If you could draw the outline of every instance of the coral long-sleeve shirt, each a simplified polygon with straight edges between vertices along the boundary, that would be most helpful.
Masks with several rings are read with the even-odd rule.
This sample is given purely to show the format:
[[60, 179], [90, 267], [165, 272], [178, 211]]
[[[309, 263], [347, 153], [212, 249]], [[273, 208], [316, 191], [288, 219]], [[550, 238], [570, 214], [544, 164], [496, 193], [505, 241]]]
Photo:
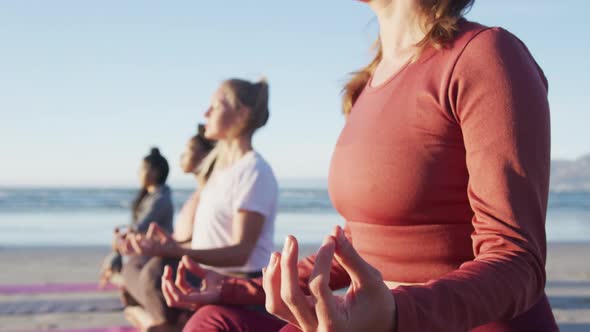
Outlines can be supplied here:
[[[413, 286], [401, 286], [391, 290], [397, 305], [397, 331], [557, 331], [556, 325], [544, 291], [546, 250], [545, 221], [548, 194], [550, 155], [550, 127], [546, 79], [524, 44], [507, 31], [463, 21], [458, 36], [450, 47], [441, 50], [427, 49], [418, 61], [410, 64], [379, 86], [368, 84], [356, 102], [338, 141], [333, 155], [329, 183], [330, 195], [336, 209], [346, 219], [347, 233], [354, 246], [364, 259], [381, 271], [385, 280], [421, 284]], [[224, 284], [222, 297], [226, 303], [262, 303], [265, 296], [258, 280], [232, 279]], [[345, 286], [350, 282], [343, 269], [334, 263], [331, 280], [333, 288]], [[307, 292], [307, 280], [313, 266], [313, 257], [300, 262], [300, 284]]]

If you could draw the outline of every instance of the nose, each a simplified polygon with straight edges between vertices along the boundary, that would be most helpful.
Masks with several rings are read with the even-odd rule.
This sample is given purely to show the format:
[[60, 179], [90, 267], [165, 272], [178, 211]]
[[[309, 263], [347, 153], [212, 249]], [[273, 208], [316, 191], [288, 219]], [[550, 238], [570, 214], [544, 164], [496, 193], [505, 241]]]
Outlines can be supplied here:
[[204, 115], [207, 119], [210, 115], [211, 111], [211, 107], [207, 108], [207, 109]]

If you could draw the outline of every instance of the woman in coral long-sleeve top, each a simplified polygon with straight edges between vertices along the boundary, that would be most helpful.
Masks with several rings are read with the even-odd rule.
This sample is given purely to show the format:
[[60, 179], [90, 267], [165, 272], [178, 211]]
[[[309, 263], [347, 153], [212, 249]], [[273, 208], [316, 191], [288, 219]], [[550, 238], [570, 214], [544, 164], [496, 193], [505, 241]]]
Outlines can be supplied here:
[[[372, 0], [367, 3], [375, 11], [380, 27], [379, 50], [374, 60], [355, 75], [345, 88], [344, 109], [348, 119], [335, 148], [330, 172], [329, 189], [334, 206], [346, 220], [346, 232], [338, 229], [324, 241], [316, 256], [297, 262], [297, 244], [295, 238], [287, 238], [283, 252], [272, 256], [263, 280], [223, 279], [211, 272], [201, 270], [186, 259], [182, 267], [210, 279], [209, 287], [203, 291], [184, 293], [175, 287], [167, 273], [164, 281], [173, 305], [190, 302], [201, 304], [216, 303], [198, 310], [184, 330], [245, 330], [271, 331], [258, 321], [271, 320], [262, 314], [223, 305], [265, 303], [270, 312], [290, 323], [282, 330], [330, 331], [556, 331], [557, 327], [544, 291], [546, 250], [545, 221], [549, 182], [550, 134], [546, 79], [524, 44], [502, 28], [489, 28], [465, 20], [461, 16], [474, 0]], [[345, 297], [336, 297], [331, 290], [351, 285]]]

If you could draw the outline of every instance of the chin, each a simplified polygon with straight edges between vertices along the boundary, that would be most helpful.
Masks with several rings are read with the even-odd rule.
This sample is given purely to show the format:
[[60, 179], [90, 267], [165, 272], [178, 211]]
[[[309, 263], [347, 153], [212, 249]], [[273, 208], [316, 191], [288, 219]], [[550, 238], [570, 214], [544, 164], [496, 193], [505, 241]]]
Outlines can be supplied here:
[[219, 139], [218, 135], [219, 136], [216, 132], [206, 131], [204, 135], [205, 137], [206, 138], [210, 140], [217, 140]]

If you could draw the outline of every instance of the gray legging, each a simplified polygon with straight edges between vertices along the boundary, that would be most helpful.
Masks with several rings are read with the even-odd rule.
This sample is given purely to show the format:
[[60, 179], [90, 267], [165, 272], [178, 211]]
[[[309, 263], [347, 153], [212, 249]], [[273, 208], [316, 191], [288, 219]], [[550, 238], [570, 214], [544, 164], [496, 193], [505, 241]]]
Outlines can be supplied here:
[[[173, 270], [174, 278], [180, 260], [172, 258], [135, 256], [130, 258], [127, 262], [123, 264], [122, 272], [125, 288], [124, 296], [127, 304], [139, 304], [147, 311], [156, 322], [164, 322], [175, 323], [183, 310], [169, 307], [165, 304], [165, 299], [161, 290], [161, 279], [165, 265], [170, 265]], [[262, 276], [260, 271], [247, 273], [237, 272], [229, 275], [245, 278], [257, 278]], [[187, 280], [190, 285], [199, 288], [201, 283], [201, 279], [189, 273], [187, 276]], [[263, 307], [255, 309], [264, 311]]]
[[[182, 310], [168, 307], [165, 302], [165, 299], [161, 290], [161, 278], [166, 264], [172, 267], [175, 275], [179, 260], [177, 259], [154, 257], [151, 258], [139, 256], [133, 256], [123, 266], [122, 272], [125, 288], [125, 295], [127, 304], [139, 304], [147, 311], [156, 322], [164, 322], [175, 323]], [[190, 274], [189, 273], [188, 278], [189, 283], [195, 286], [200, 285], [200, 279]]]

